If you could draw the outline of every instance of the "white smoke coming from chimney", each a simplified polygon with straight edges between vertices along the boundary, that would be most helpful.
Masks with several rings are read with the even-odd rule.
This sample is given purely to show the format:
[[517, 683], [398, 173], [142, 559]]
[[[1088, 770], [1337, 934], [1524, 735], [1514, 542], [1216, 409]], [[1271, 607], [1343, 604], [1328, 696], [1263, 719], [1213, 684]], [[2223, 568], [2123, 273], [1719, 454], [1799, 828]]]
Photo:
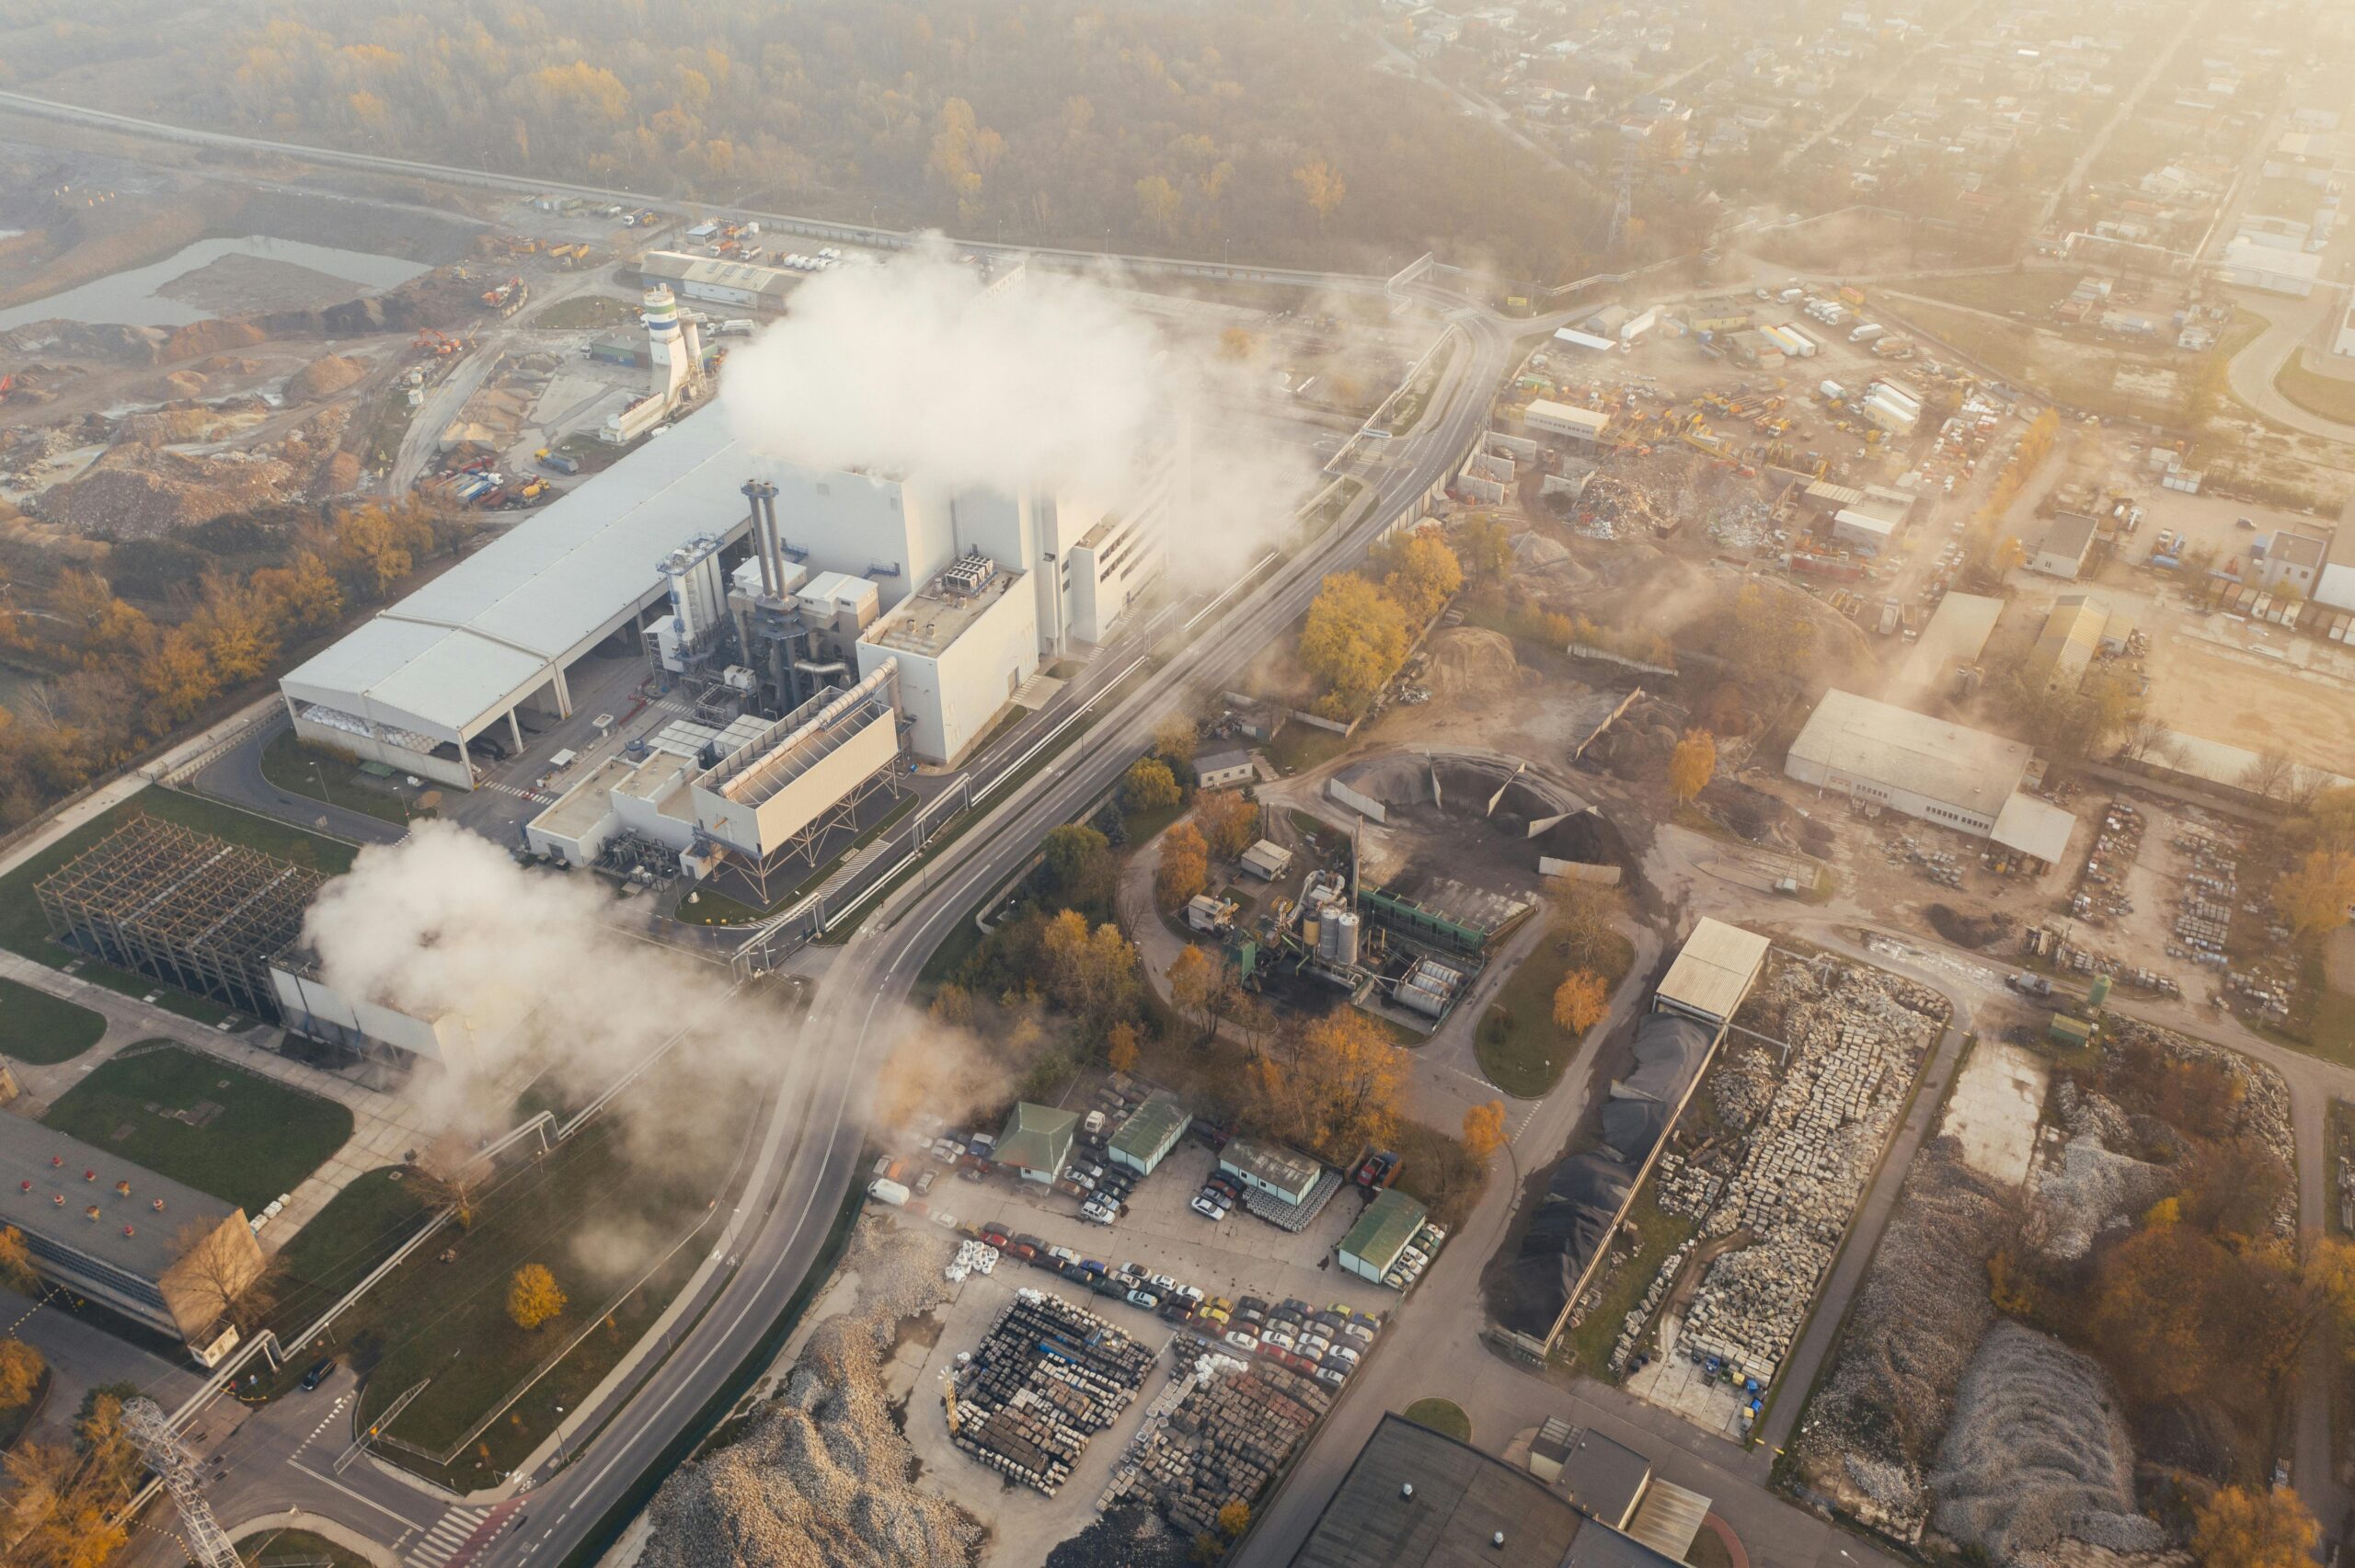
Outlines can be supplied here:
[[949, 490], [1039, 491], [1117, 505], [1175, 441], [1189, 439], [1189, 477], [1171, 524], [1171, 567], [1208, 582], [1282, 533], [1318, 478], [1305, 448], [1286, 445], [1249, 412], [1264, 370], [1221, 359], [1203, 338], [1172, 338], [1109, 282], [1028, 269], [1012, 287], [993, 288], [936, 240], [878, 266], [837, 268], [800, 285], [787, 315], [729, 358], [721, 398], [735, 434], [756, 452], [816, 470], [864, 468], [925, 475]]

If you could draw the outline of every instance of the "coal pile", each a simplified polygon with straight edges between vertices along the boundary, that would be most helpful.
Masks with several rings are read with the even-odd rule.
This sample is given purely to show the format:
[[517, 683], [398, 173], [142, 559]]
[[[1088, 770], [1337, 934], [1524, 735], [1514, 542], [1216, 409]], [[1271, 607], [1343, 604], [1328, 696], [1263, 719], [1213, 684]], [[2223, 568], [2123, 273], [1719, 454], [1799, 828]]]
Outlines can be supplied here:
[[1110, 1509], [1076, 1535], [1058, 1544], [1046, 1559], [1045, 1568], [1187, 1568], [1191, 1562], [1191, 1540], [1176, 1533], [1148, 1506], [1134, 1503]]
[[1261, 1360], [1246, 1366], [1223, 1354], [1211, 1354], [1198, 1361], [1193, 1376], [1178, 1385], [1182, 1394], [1142, 1431], [1103, 1500], [1106, 1509], [1129, 1497], [1147, 1498], [1173, 1528], [1187, 1537], [1215, 1532], [1220, 1510], [1234, 1501], [1252, 1505], [1329, 1407], [1331, 1395], [1314, 1379]]
[[1052, 1496], [1069, 1477], [1093, 1435], [1109, 1426], [1132, 1402], [1154, 1365], [1155, 1355], [1099, 1317], [1056, 1296], [1026, 1288], [1014, 1299], [980, 1342], [943, 1379], [951, 1440], [976, 1459], [1012, 1480]]

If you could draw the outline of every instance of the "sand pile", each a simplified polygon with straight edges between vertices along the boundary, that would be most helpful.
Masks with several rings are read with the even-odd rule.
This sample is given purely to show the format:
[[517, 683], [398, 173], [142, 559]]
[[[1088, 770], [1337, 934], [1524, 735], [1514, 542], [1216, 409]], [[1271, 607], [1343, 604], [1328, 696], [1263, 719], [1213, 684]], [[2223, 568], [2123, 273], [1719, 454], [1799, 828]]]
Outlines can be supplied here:
[[1523, 677], [1510, 640], [1497, 632], [1479, 628], [1456, 627], [1440, 631], [1429, 643], [1426, 681], [1436, 699], [1442, 701], [1489, 696], [1516, 688]]
[[308, 402], [329, 396], [351, 385], [367, 374], [369, 367], [365, 361], [347, 357], [329, 355], [310, 363], [290, 377], [284, 389], [288, 402]]
[[684, 1466], [666, 1482], [649, 1507], [653, 1531], [640, 1568], [969, 1568], [984, 1531], [968, 1514], [913, 1485], [914, 1452], [896, 1424], [882, 1377], [882, 1357], [899, 1321], [931, 1308], [945, 1297], [940, 1270], [950, 1250], [938, 1235], [875, 1219], [863, 1224], [857, 1242], [841, 1265], [859, 1281], [858, 1307], [817, 1324], [776, 1397], [756, 1410], [745, 1435], [705, 1459]]

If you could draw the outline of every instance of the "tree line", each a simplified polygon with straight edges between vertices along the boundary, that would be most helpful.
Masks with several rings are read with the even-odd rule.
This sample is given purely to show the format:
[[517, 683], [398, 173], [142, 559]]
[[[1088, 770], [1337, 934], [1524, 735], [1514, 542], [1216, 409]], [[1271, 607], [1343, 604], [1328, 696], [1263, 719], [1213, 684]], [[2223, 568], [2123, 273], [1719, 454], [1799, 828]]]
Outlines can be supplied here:
[[370, 504], [341, 511], [330, 523], [301, 527], [281, 563], [242, 571], [210, 564], [170, 596], [179, 601], [177, 620], [153, 614], [122, 597], [102, 567], [66, 567], [23, 596], [0, 564], [0, 647], [38, 668], [60, 672], [0, 709], [0, 830], [17, 826], [213, 709], [222, 698], [270, 677], [286, 647], [338, 625], [349, 607], [380, 602], [423, 561], [454, 548], [471, 526], [411, 500], [392, 505]]

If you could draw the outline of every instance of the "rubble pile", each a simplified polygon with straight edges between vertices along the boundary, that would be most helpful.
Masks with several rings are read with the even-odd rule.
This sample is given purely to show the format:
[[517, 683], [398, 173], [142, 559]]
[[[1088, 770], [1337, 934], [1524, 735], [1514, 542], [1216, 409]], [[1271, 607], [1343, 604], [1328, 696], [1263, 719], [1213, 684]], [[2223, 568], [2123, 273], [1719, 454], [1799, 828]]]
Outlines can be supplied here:
[[1027, 1288], [1018, 1292], [973, 1351], [943, 1375], [943, 1396], [953, 1442], [1006, 1477], [1051, 1496], [1069, 1477], [1093, 1435], [1109, 1425], [1131, 1404], [1155, 1363], [1154, 1354], [1097, 1315], [1049, 1293]]
[[1693, 1359], [1733, 1377], [1770, 1384], [1778, 1372], [1900, 1116], [1914, 1078], [1947, 1014], [1947, 1003], [1928, 989], [1884, 972], [1843, 966], [1821, 979], [1809, 966], [1786, 962], [1763, 985], [1769, 1007], [1779, 1006], [1791, 1055], [1771, 1104], [1747, 1137], [1743, 1157], [1702, 1229], [1708, 1235], [1747, 1234], [1752, 1242], [1717, 1257], [1701, 1279], [1678, 1341]]
[[1750, 1042], [1730, 1052], [1720, 1063], [1709, 1084], [1718, 1119], [1729, 1132], [1745, 1132], [1772, 1102], [1776, 1085], [1775, 1056], [1764, 1046]]
[[1688, 1237], [1665, 1257], [1639, 1302], [1624, 1316], [1621, 1329], [1608, 1360], [1608, 1368], [1614, 1376], [1624, 1375], [1647, 1339], [1645, 1331], [1669, 1297], [1678, 1276], [1698, 1244], [1696, 1238]]
[[2113, 1227], [2129, 1225], [2133, 1218], [2175, 1189], [2177, 1181], [2173, 1170], [2110, 1150], [2092, 1133], [2071, 1138], [2058, 1159], [2039, 1165], [2031, 1183], [2032, 1223], [2023, 1231], [2044, 1253], [2065, 1260], [2085, 1257], [2100, 1235]]
[[1707, 1216], [1724, 1187], [1724, 1178], [1705, 1167], [1690, 1163], [1674, 1151], [1663, 1151], [1655, 1166], [1653, 1200], [1664, 1213], [1697, 1219]]
[[1428, 647], [1426, 681], [1432, 695], [1443, 701], [1490, 696], [1519, 687], [1523, 675], [1509, 639], [1493, 631], [1470, 626], [1443, 629], [1431, 638]]
[[1215, 1530], [1219, 1511], [1230, 1502], [1253, 1503], [1329, 1407], [1330, 1393], [1313, 1379], [1263, 1361], [1247, 1365], [1214, 1350], [1197, 1358], [1191, 1375], [1175, 1379], [1149, 1414], [1098, 1505], [1108, 1512], [1130, 1496], [1148, 1500], [1175, 1528], [1189, 1538]]
[[[2290, 1116], [2290, 1100], [2286, 1083], [2276, 1070], [2223, 1047], [2114, 1014], [2108, 1024], [2112, 1047], [2139, 1047], [2154, 1049], [2178, 1060], [2217, 1067], [2231, 1077], [2235, 1086], [2234, 1132], [2269, 1150], [2284, 1170], [2296, 1170], [2295, 1145]], [[2286, 1236], [2296, 1233], [2296, 1201], [2293, 1185], [2285, 1191], [2274, 1222], [2277, 1233]]]
[[285, 502], [297, 497], [303, 478], [289, 464], [270, 457], [234, 452], [202, 457], [126, 445], [109, 452], [80, 476], [39, 497], [38, 509], [42, 516], [84, 531], [102, 532], [119, 538], [154, 537], [233, 513]]
[[1955, 1393], [1980, 1338], [1997, 1316], [1987, 1294], [1985, 1265], [2010, 1226], [2014, 1205], [2004, 1185], [1969, 1167], [1954, 1139], [1941, 1138], [1917, 1155], [1869, 1273], [1853, 1303], [1835, 1356], [1794, 1438], [1792, 1450], [1805, 1483], [1864, 1524], [1906, 1544], [1917, 1544], [1930, 1513], [1928, 1471], [1952, 1411]]
[[2168, 955], [2221, 968], [2226, 967], [2225, 947], [2233, 908], [2237, 897], [2237, 871], [2243, 847], [2235, 835], [2187, 827], [2171, 840], [2171, 846], [2185, 861], [2174, 931], [2177, 941], [2167, 945]]
[[1187, 1568], [1191, 1562], [1191, 1541], [1170, 1529], [1152, 1508], [1133, 1503], [1113, 1508], [1089, 1523], [1084, 1530], [1058, 1544], [1046, 1558], [1045, 1568]]
[[882, 1375], [882, 1358], [899, 1323], [943, 1300], [940, 1270], [948, 1248], [928, 1230], [906, 1233], [882, 1220], [868, 1220], [844, 1265], [860, 1285], [856, 1309], [817, 1324], [775, 1396], [753, 1410], [742, 1436], [673, 1473], [650, 1504], [651, 1530], [640, 1568], [971, 1568], [985, 1532], [965, 1512], [914, 1487], [914, 1452], [899, 1429]]
[[1936, 1500], [1933, 1520], [1937, 1530], [1995, 1565], [2028, 1564], [2033, 1554], [2071, 1539], [2124, 1552], [2157, 1552], [2168, 1544], [2157, 1523], [2134, 1512], [2133, 1452], [2113, 1389], [2098, 1364], [2042, 1333], [2006, 1321], [1988, 1332], [1965, 1372], [1931, 1484]]

